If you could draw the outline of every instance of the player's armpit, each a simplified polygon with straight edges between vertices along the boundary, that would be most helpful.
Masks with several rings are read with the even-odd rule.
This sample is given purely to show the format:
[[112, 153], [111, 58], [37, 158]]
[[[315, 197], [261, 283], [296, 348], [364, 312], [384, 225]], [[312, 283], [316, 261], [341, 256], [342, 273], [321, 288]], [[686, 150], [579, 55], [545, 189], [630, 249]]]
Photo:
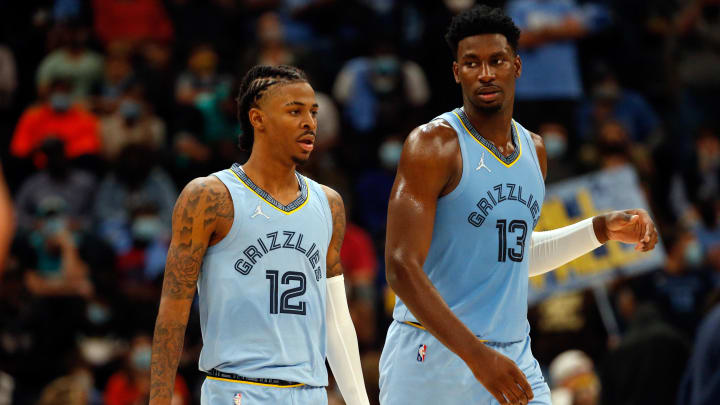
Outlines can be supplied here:
[[340, 252], [344, 238], [346, 226], [346, 219], [344, 206], [342, 198], [335, 190], [323, 185], [322, 187], [328, 199], [332, 217], [332, 235], [327, 254], [326, 260], [327, 278], [329, 278], [343, 274], [343, 270], [340, 259]]
[[154, 333], [151, 366], [151, 376], [150, 399], [151, 404], [169, 404], [172, 396], [176, 371], [183, 344], [185, 330], [204, 254], [220, 221], [225, 221], [233, 215], [232, 201], [226, 188], [217, 178], [208, 177], [195, 179], [187, 185], [177, 200], [173, 213], [172, 226], [172, 237], [167, 258], [161, 299]]

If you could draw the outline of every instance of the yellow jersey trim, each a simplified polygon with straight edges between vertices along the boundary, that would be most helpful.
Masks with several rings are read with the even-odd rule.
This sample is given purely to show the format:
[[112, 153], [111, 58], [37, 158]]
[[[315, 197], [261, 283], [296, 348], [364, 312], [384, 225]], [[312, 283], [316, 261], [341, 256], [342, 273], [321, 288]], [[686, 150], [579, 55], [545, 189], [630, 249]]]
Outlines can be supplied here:
[[307, 184], [307, 179], [302, 176], [306, 186], [307, 191], [307, 197], [301, 205], [294, 209], [290, 211], [285, 211], [279, 208], [267, 200], [259, 194], [250, 186], [244, 181], [231, 169], [226, 169], [230, 172], [243, 184], [247, 187], [247, 189], [253, 192], [257, 196], [264, 201], [269, 205], [278, 211], [284, 214], [289, 215], [299, 210], [306, 205], [310, 198], [310, 190], [308, 182]]
[[301, 383], [290, 385], [282, 385], [268, 384], [246, 381], [240, 381], [236, 380], [217, 377], [207, 376], [206, 378], [214, 380], [245, 384], [260, 386], [272, 387], [281, 388], [288, 388], [299, 387], [307, 384]]
[[458, 120], [466, 131], [471, 137], [475, 141], [488, 151], [502, 164], [506, 167], [510, 167], [516, 163], [520, 158], [522, 154], [522, 144], [516, 122], [514, 120], [510, 120], [515, 128], [515, 132], [517, 137], [517, 145], [519, 152], [516, 158], [510, 164], [506, 163], [499, 157], [490, 149], [476, 138], [472, 133], [465, 125], [463, 121], [457, 113], [458, 112], [453, 111], [453, 114], [457, 116]]
[[[408, 321], [404, 321], [401, 323], [403, 323], [421, 330], [427, 331], [427, 329], [421, 325], [420, 324]], [[486, 340], [479, 340], [482, 342], [489, 342]]]

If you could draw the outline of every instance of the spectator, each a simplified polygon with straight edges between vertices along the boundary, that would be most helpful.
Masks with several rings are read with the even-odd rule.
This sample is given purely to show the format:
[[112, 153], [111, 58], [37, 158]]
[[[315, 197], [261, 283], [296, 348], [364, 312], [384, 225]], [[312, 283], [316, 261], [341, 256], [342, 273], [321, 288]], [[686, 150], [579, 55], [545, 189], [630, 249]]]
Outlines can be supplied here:
[[694, 349], [680, 387], [677, 398], [677, 405], [710, 405], [715, 403], [720, 395], [720, 357], [720, 350], [718, 350], [718, 342], [720, 342], [720, 307], [718, 303], [720, 296], [720, 291], [715, 291], [714, 304], [701, 323], [697, 335]]
[[593, 361], [584, 353], [578, 350], [568, 350], [557, 356], [550, 364], [550, 370], [552, 403], [556, 405], [595, 405], [599, 403], [600, 388], [599, 379], [595, 372]]
[[587, 140], [591, 138], [594, 128], [604, 122], [611, 120], [619, 122], [627, 129], [629, 139], [636, 144], [652, 140], [658, 141], [661, 136], [660, 120], [658, 116], [642, 95], [634, 91], [622, 88], [613, 73], [603, 66], [597, 66], [590, 99], [583, 101], [578, 111], [578, 128], [581, 139]]
[[[624, 315], [630, 323], [628, 329], [619, 346], [608, 353], [601, 372], [601, 403], [607, 405], [647, 403], [657, 405], [674, 404], [679, 382], [689, 354], [689, 343], [674, 329], [663, 322], [657, 309], [650, 304], [642, 304], [638, 306], [632, 305]], [[632, 292], [628, 297], [633, 297]]]
[[128, 231], [132, 225], [133, 213], [133, 207], [140, 205], [154, 207], [161, 224], [162, 233], [169, 234], [173, 207], [178, 194], [175, 185], [163, 169], [157, 166], [152, 152], [142, 145], [128, 145], [120, 153], [115, 163], [114, 170], [105, 177], [100, 184], [94, 207], [94, 217], [98, 225], [100, 234], [109, 242], [118, 253], [125, 252], [131, 247], [132, 240], [127, 237]]
[[547, 174], [546, 183], [551, 183], [575, 176], [582, 172], [577, 162], [577, 156], [573, 153], [569, 153], [572, 149], [569, 145], [571, 141], [568, 131], [562, 124], [554, 122], [543, 122], [538, 129], [538, 133], [543, 139], [547, 155]]
[[506, 5], [507, 13], [522, 31], [519, 44], [519, 52], [523, 65], [522, 75], [517, 81], [515, 93], [516, 113], [523, 125], [531, 131], [536, 131], [542, 119], [558, 122], [567, 128], [573, 128], [573, 116], [576, 103], [582, 95], [582, 86], [577, 54], [577, 40], [586, 36], [592, 28], [581, 14], [581, 10], [573, 0], [510, 0]]
[[100, 151], [100, 140], [98, 132], [98, 122], [95, 116], [78, 105], [73, 105], [69, 84], [66, 80], [55, 80], [49, 87], [49, 96], [47, 101], [37, 106], [29, 107], [21, 116], [12, 138], [10, 146], [10, 153], [14, 156], [20, 158], [28, 158], [35, 149], [40, 146], [45, 139], [52, 137], [57, 137], [65, 142], [65, 153], [68, 158], [73, 159], [86, 155], [97, 155]]
[[173, 30], [172, 25], [165, 11], [162, 1], [158, 0], [93, 0], [94, 20], [95, 32], [106, 47], [116, 42], [123, 42], [134, 44], [147, 40], [158, 41], [169, 43], [173, 37]]
[[[112, 375], [108, 381], [104, 394], [105, 405], [134, 405], [148, 402], [149, 398], [151, 349], [152, 339], [147, 334], [141, 333], [133, 337], [127, 356], [124, 367]], [[188, 388], [182, 376], [177, 374], [172, 401], [173, 405], [190, 405], [190, 397]]]
[[113, 113], [116, 109], [122, 96], [135, 81], [133, 68], [128, 57], [124, 55], [114, 55], [107, 58], [105, 63], [104, 76], [95, 88], [95, 109], [102, 114]]
[[[418, 109], [426, 104], [430, 97], [427, 79], [420, 65], [412, 61], [402, 58], [395, 50], [392, 44], [386, 40], [381, 40], [374, 45], [374, 49], [371, 56], [354, 58], [345, 63], [335, 80], [333, 88], [333, 96], [343, 107], [343, 117], [347, 120], [354, 131], [361, 134], [369, 134], [377, 131], [388, 130], [387, 126], [400, 121], [410, 121], [417, 116]], [[418, 121], [414, 120], [412, 126]]]
[[377, 321], [375, 307], [377, 297], [375, 283], [378, 273], [378, 265], [373, 243], [369, 233], [352, 222], [348, 222], [343, 245], [341, 249], [340, 256], [348, 286], [350, 311], [357, 330], [359, 346], [367, 348], [372, 347], [376, 342], [377, 338], [375, 325]]
[[0, 110], [9, 107], [13, 99], [13, 96], [18, 85], [15, 60], [11, 49], [4, 45], [0, 45]]
[[75, 22], [71, 22], [60, 26], [60, 48], [47, 55], [43, 60], [37, 70], [37, 82], [38, 94], [42, 97], [47, 95], [51, 90], [51, 84], [58, 79], [68, 80], [71, 86], [70, 95], [73, 102], [82, 102], [90, 95], [93, 85], [102, 77], [103, 63], [102, 56], [90, 50], [87, 45], [88, 37], [88, 29]]
[[22, 185], [17, 195], [16, 201], [18, 212], [18, 224], [21, 229], [29, 231], [35, 223], [38, 211], [50, 201], [57, 201], [62, 205], [71, 229], [76, 230], [89, 228], [89, 218], [87, 214], [93, 205], [96, 182], [94, 176], [86, 172], [71, 168], [64, 151], [64, 143], [60, 140], [53, 138], [49, 138], [40, 146], [40, 152], [47, 163], [43, 170], [29, 177]]
[[6, 264], [8, 251], [15, 231], [15, 222], [13, 205], [3, 174], [1, 164], [0, 167], [0, 284], [2, 281], [2, 275]]
[[118, 108], [114, 113], [101, 119], [100, 125], [102, 140], [102, 152], [106, 160], [112, 162], [125, 147], [132, 144], [142, 145], [153, 151], [158, 151], [165, 146], [165, 124], [161, 119], [154, 115], [144, 98], [143, 86], [135, 85], [125, 91], [122, 96], [118, 98]]
[[667, 252], [666, 262], [663, 268], [655, 273], [653, 279], [657, 300], [661, 305], [667, 320], [677, 329], [686, 333], [689, 337], [693, 336], [707, 295], [712, 287], [710, 274], [705, 264], [705, 256], [701, 245], [694, 234], [687, 230], [680, 230], [675, 236], [665, 232], [664, 241]]
[[98, 404], [95, 394], [93, 377], [89, 369], [85, 367], [77, 367], [68, 374], [60, 377], [54, 380], [47, 386], [43, 390], [37, 405], [94, 405]]

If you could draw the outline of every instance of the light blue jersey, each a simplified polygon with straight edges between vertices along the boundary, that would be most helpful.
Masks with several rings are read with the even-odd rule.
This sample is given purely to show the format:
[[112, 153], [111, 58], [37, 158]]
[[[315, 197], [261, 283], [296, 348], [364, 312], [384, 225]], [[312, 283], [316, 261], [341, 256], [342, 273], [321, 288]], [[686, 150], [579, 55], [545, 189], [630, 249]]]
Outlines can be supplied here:
[[248, 178], [236, 163], [231, 169], [214, 173], [226, 186], [231, 195], [234, 209], [234, 221], [228, 234], [218, 243], [207, 249], [198, 283], [200, 318], [203, 346], [199, 362], [200, 370], [207, 372], [213, 369], [250, 378], [287, 380], [317, 387], [328, 385], [328, 378], [325, 364], [326, 352], [326, 255], [332, 234], [332, 216], [326, 195], [318, 183], [297, 174], [301, 195], [287, 206], [281, 205]]
[[[532, 232], [539, 219], [545, 192], [544, 183], [534, 143], [529, 132], [516, 122], [512, 121], [512, 139], [516, 149], [511, 156], [505, 157], [473, 127], [463, 109], [459, 108], [437, 117], [446, 121], [457, 133], [463, 161], [462, 177], [456, 188], [447, 195], [438, 199], [431, 244], [424, 266], [424, 271], [456, 316], [480, 338], [495, 342], [519, 342], [525, 339], [529, 331], [527, 319], [527, 301], [529, 246]], [[418, 322], [402, 301], [398, 298], [393, 315], [395, 320], [402, 322]]]

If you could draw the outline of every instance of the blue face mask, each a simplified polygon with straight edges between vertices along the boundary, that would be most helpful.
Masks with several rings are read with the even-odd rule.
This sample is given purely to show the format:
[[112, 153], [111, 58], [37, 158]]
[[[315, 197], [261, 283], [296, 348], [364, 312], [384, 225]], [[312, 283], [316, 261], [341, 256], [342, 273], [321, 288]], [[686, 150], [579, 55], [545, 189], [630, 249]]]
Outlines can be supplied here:
[[394, 170], [396, 168], [401, 156], [403, 147], [401, 142], [396, 141], [386, 141], [381, 145], [378, 153], [380, 161], [383, 167]]
[[565, 139], [560, 135], [553, 133], [547, 133], [543, 135], [543, 139], [545, 146], [548, 159], [558, 158], [564, 155], [567, 149], [567, 143]]
[[56, 92], [51, 94], [49, 102], [52, 109], [57, 112], [66, 112], [70, 107], [72, 102], [71, 98], [68, 93], [60, 92]]
[[702, 263], [704, 258], [702, 248], [700, 244], [696, 241], [691, 241], [686, 245], [684, 253], [684, 259], [686, 263], [689, 268], [695, 268], [699, 267]]
[[141, 347], [137, 348], [132, 352], [131, 357], [132, 366], [137, 370], [144, 371], [150, 369], [151, 361], [151, 354], [152, 352], [151, 347], [146, 345]]
[[110, 313], [106, 307], [102, 305], [95, 303], [90, 303], [87, 308], [87, 317], [89, 321], [95, 325], [101, 325], [106, 323], [110, 318]]
[[141, 108], [140, 104], [134, 101], [129, 100], [125, 100], [120, 104], [119, 109], [120, 114], [127, 120], [135, 120], [140, 117], [141, 112]]

